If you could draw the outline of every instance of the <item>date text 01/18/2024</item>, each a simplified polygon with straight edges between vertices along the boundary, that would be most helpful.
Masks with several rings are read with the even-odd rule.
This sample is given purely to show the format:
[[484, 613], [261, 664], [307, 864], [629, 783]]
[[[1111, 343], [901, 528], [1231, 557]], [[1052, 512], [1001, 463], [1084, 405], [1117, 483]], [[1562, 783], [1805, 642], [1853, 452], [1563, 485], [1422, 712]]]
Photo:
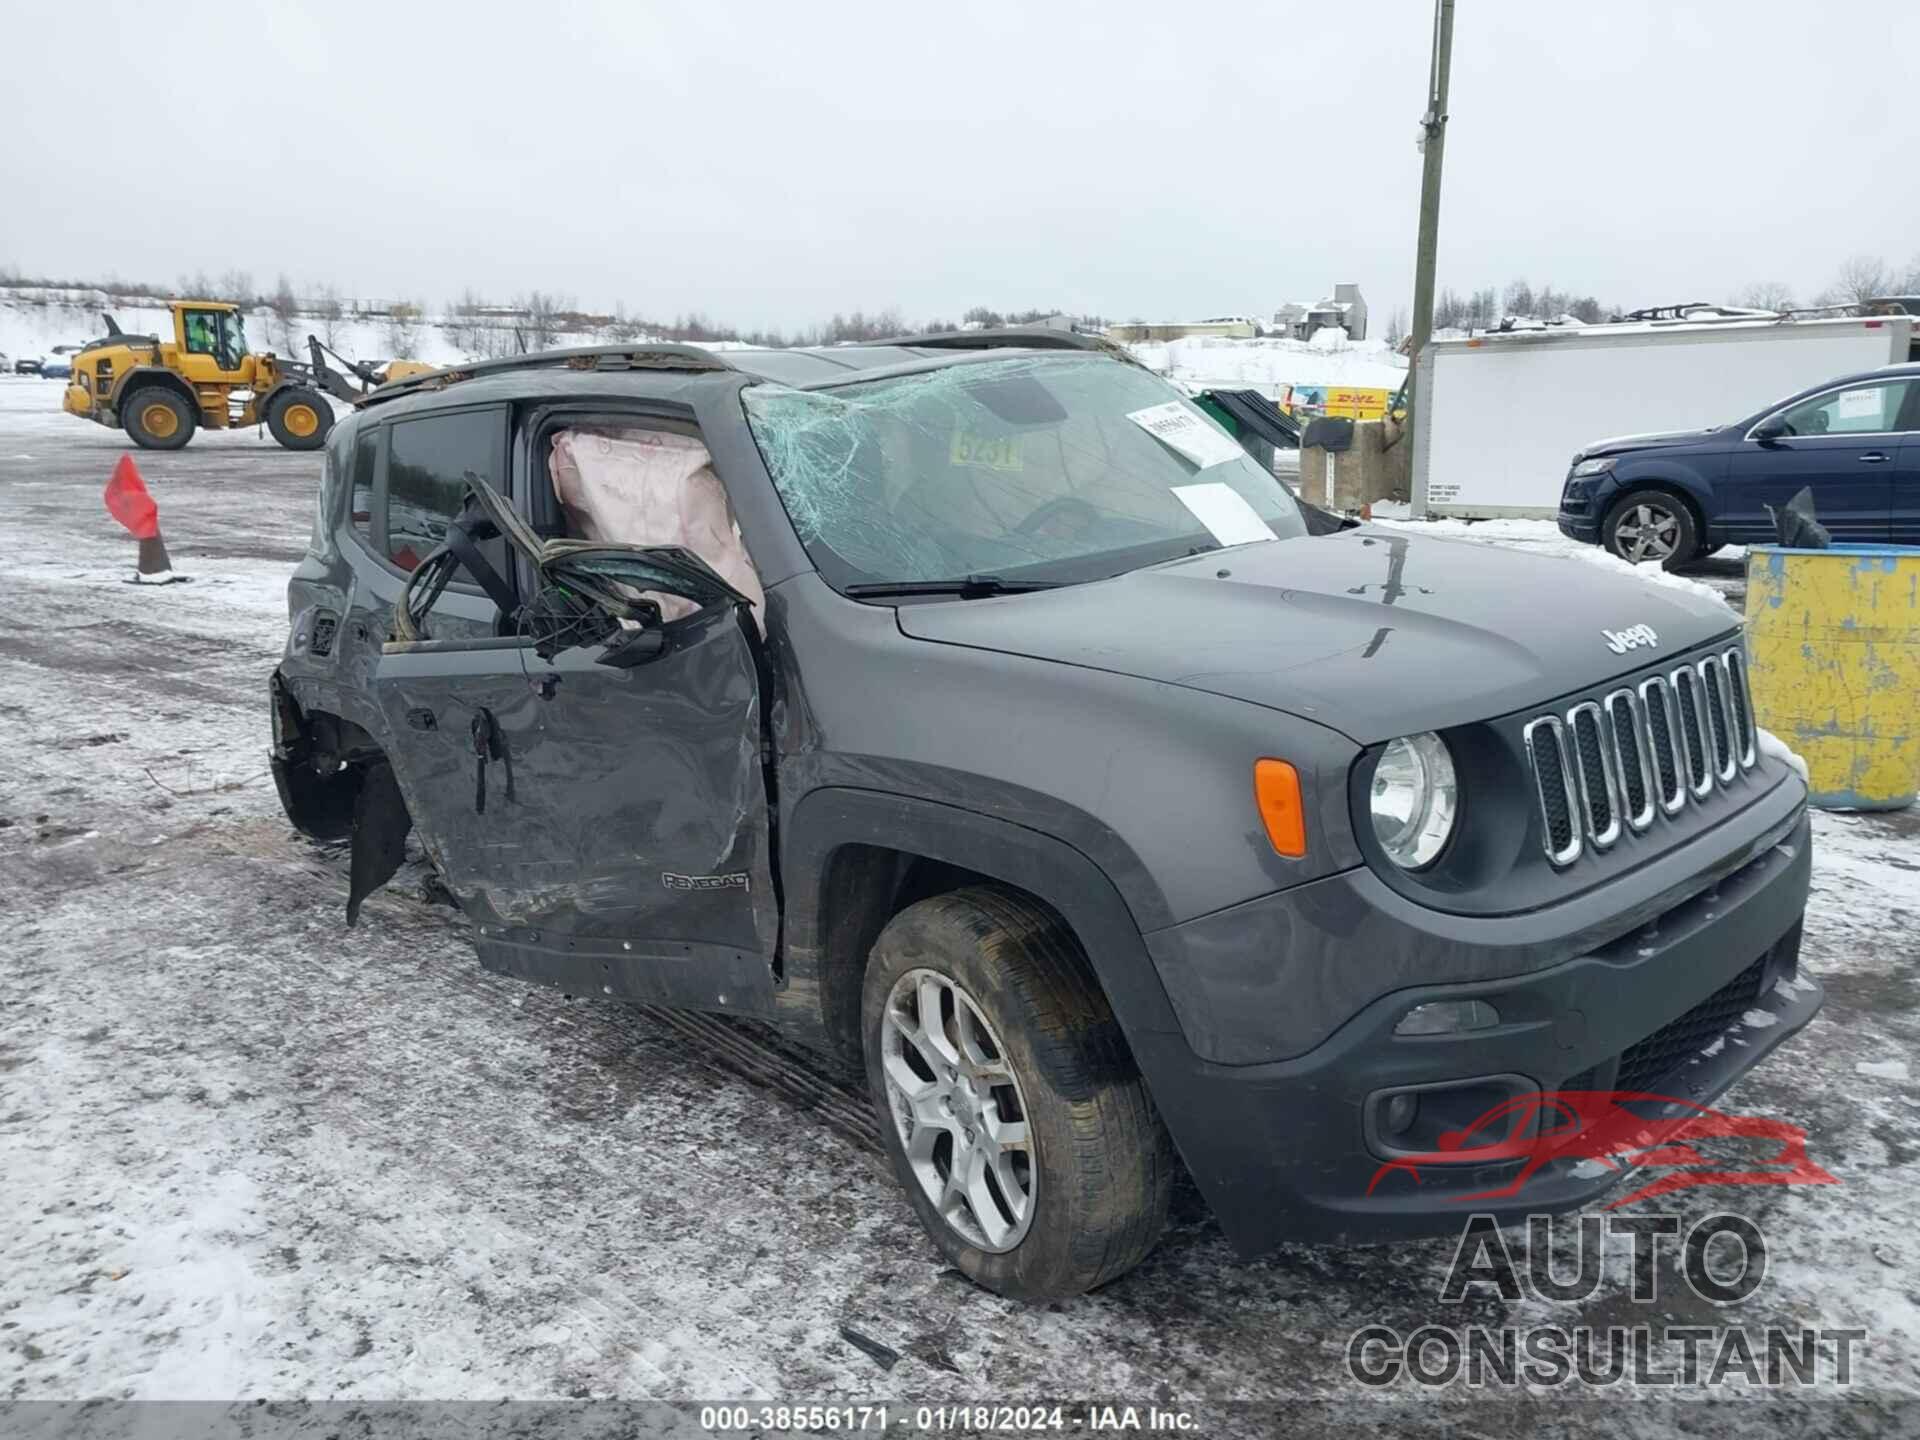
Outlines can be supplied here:
[[841, 1405], [703, 1406], [698, 1417], [702, 1428], [719, 1434], [731, 1431], [839, 1431], [880, 1433], [895, 1429], [929, 1433], [994, 1431], [1007, 1433], [1156, 1431], [1170, 1433], [1191, 1431], [1197, 1422], [1189, 1412], [1155, 1406], [1088, 1404], [1077, 1408], [1060, 1405], [1008, 1405], [983, 1402], [933, 1406]]

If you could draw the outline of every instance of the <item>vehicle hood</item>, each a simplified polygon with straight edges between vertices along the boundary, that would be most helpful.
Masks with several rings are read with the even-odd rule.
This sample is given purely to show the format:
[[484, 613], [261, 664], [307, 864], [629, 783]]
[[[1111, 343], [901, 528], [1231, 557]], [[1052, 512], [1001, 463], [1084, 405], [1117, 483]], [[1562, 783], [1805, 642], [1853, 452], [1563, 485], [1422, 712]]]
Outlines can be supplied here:
[[[1473, 542], [1422, 538], [1370, 525], [1329, 535], [1265, 542], [1212, 552], [1090, 584], [992, 599], [901, 606], [897, 622], [909, 637], [1109, 671], [1249, 701], [1325, 724], [1361, 743], [1503, 715], [1593, 686], [1736, 629], [1738, 618], [1721, 601], [1578, 558], [1540, 555]], [[1644, 625], [1654, 630], [1658, 643], [1614, 652], [1605, 633]]]
[[1582, 448], [1574, 457], [1573, 464], [1592, 458], [1621, 455], [1640, 451], [1668, 449], [1699, 442], [1716, 433], [1719, 426], [1714, 428], [1664, 432], [1650, 432], [1613, 437], [1593, 442]]

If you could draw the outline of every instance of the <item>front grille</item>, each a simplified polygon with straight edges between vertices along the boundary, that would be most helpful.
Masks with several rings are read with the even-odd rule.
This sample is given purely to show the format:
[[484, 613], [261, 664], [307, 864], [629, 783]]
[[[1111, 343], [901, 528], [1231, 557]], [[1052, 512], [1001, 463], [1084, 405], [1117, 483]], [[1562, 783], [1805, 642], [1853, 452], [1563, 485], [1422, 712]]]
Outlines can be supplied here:
[[1684, 808], [1689, 794], [1701, 800], [1757, 763], [1757, 746], [1744, 657], [1737, 646], [1607, 694], [1604, 704], [1582, 700], [1560, 715], [1537, 716], [1523, 728], [1523, 741], [1533, 773], [1543, 846], [1555, 866], [1571, 865], [1587, 846], [1606, 850], [1628, 827], [1637, 834], [1650, 828], [1658, 811], [1672, 816]]
[[1622, 1052], [1614, 1089], [1621, 1091], [1643, 1091], [1651, 1089], [1680, 1064], [1699, 1053], [1753, 1005], [1760, 995], [1769, 956], [1764, 954], [1743, 971], [1691, 1009]]

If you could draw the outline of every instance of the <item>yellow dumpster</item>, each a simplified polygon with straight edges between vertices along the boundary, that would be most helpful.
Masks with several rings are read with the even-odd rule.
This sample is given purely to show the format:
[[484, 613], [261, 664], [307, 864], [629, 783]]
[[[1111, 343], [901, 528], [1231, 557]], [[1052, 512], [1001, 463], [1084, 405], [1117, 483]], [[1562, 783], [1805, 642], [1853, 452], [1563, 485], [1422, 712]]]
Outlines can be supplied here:
[[1825, 551], [1756, 545], [1748, 553], [1746, 613], [1751, 684], [1757, 721], [1795, 749], [1807, 761], [1812, 804], [1831, 809], [1887, 810], [1912, 805], [1920, 788], [1920, 546], [1837, 545]]

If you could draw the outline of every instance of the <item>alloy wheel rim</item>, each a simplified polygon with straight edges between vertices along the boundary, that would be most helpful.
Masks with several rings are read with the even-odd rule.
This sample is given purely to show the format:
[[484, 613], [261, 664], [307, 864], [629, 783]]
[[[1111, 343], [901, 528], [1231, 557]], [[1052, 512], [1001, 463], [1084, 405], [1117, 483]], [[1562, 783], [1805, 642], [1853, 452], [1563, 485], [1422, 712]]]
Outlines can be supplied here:
[[899, 978], [889, 995], [882, 1027], [882, 1068], [889, 1108], [916, 1184], [947, 1225], [968, 1244], [994, 1254], [1017, 1247], [1029, 1229], [1037, 1202], [1038, 1176], [1025, 1096], [996, 1032], [971, 997], [950, 976], [918, 968]]
[[1616, 542], [1624, 558], [1634, 563], [1650, 560], [1666, 560], [1674, 554], [1678, 544], [1679, 516], [1657, 504], [1641, 503], [1634, 506], [1616, 527]]

